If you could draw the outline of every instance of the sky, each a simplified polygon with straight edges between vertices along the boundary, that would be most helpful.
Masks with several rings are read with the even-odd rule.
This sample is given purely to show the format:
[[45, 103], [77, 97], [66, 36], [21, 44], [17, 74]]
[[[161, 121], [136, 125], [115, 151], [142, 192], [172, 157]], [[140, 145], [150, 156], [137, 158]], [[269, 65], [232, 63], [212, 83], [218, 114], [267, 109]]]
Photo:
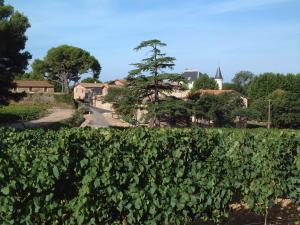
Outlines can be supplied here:
[[133, 67], [129, 64], [135, 63], [147, 56], [147, 51], [137, 52], [132, 49], [142, 41], [152, 39], [159, 39], [168, 45], [163, 49], [168, 55], [176, 58], [175, 67], [173, 72], [180, 73], [187, 69], [194, 69], [211, 76], [215, 75], [217, 67], [220, 66], [225, 81], [229, 82], [238, 71], [245, 70], [258, 74], [265, 72], [292, 73], [300, 73], [300, 0], [6, 0], [7, 4], [13, 5], [15, 9], [25, 14], [29, 19], [31, 27], [27, 32], [28, 40], [25, 48], [33, 55], [33, 59], [46, 57], [48, 49], [64, 44], [71, 45], [85, 49], [97, 58], [102, 66], [100, 80], [105, 81], [125, 77]]

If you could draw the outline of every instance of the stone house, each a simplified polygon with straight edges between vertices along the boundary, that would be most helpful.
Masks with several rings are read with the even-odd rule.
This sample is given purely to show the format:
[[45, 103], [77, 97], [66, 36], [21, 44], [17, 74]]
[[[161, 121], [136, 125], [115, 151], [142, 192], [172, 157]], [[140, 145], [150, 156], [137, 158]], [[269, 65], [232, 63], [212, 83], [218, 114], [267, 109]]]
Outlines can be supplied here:
[[105, 86], [105, 84], [97, 83], [79, 83], [75, 85], [74, 90], [74, 99], [76, 100], [87, 101], [87, 102], [91, 101], [94, 97], [99, 95], [103, 95], [103, 90]]
[[16, 80], [12, 83], [14, 83], [14, 86], [13, 91], [17, 92], [36, 93], [54, 93], [54, 85], [49, 82], [51, 81], [47, 81], [29, 80]]

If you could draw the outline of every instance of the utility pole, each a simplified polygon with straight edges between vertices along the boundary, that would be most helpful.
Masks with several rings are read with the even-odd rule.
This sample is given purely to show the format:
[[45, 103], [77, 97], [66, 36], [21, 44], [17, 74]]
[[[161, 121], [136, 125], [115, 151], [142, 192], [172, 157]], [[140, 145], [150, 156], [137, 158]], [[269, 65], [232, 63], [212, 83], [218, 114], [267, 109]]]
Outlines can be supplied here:
[[271, 101], [269, 98], [268, 103], [268, 121], [267, 128], [270, 129], [271, 123]]

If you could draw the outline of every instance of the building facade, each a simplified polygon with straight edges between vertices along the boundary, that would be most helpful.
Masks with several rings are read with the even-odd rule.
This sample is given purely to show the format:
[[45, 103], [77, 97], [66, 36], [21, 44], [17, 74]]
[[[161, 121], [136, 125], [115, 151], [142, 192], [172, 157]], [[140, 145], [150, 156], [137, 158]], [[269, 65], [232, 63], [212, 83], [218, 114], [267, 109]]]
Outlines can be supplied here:
[[17, 80], [13, 82], [14, 84], [14, 86], [13, 91], [16, 92], [37, 93], [54, 93], [54, 85], [52, 84], [48, 81], [27, 80]]

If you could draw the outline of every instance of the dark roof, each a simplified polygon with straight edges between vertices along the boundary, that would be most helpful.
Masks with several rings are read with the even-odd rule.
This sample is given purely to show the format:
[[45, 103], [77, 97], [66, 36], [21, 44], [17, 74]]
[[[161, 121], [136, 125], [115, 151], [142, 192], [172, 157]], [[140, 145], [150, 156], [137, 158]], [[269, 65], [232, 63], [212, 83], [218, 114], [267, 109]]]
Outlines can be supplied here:
[[217, 70], [216, 74], [215, 79], [223, 79], [220, 67], [218, 67]]
[[196, 81], [199, 76], [199, 72], [197, 71], [185, 71], [182, 75], [188, 82], [192, 82]]
[[15, 85], [15, 87], [24, 88], [32, 87], [41, 88], [54, 88], [54, 85], [53, 85], [48, 81], [29, 80], [16, 80], [13, 82]]

